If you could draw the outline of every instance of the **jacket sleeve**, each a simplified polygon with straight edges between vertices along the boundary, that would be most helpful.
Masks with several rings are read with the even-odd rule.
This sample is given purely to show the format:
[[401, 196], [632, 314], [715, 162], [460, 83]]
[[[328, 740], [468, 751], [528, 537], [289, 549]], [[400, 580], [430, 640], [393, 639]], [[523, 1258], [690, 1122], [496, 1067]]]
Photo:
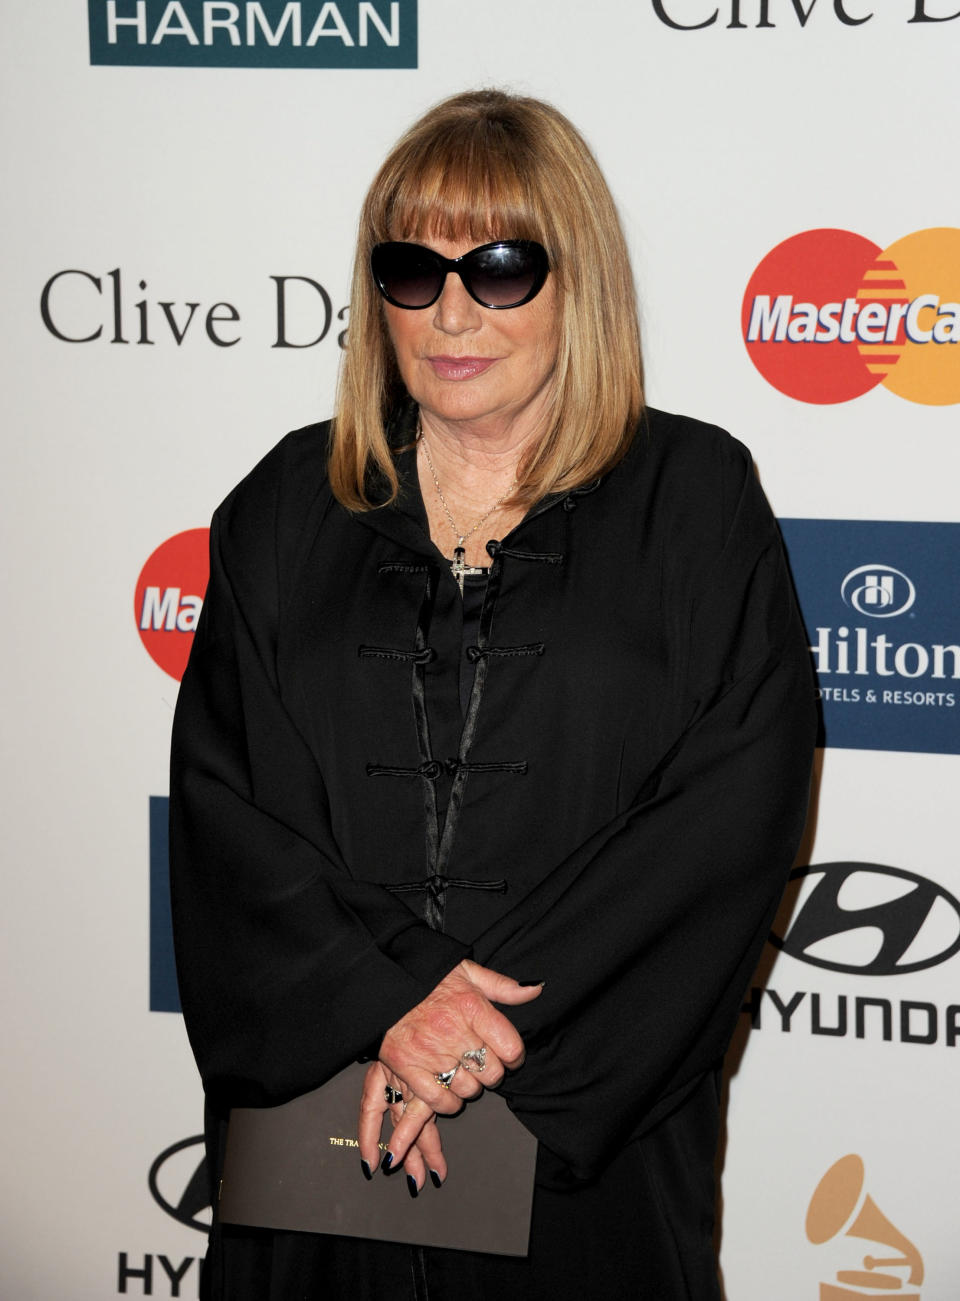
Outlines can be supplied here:
[[510, 1107], [577, 1178], [590, 1178], [619, 1144], [666, 1116], [723, 1056], [799, 843], [805, 819], [815, 727], [814, 691], [809, 656], [775, 524], [750, 467], [722, 553], [704, 576], [689, 624], [687, 724], [632, 805], [563, 863], [474, 945], [476, 959], [500, 970], [528, 972], [547, 983], [539, 1000], [509, 1012], [527, 1044], [526, 1064], [502, 1086]]
[[170, 840], [171, 891], [179, 987], [188, 1032], [207, 1091], [225, 1106], [278, 1103], [318, 1085], [358, 1056], [374, 1051], [389, 1026], [424, 997], [470, 951], [461, 942], [432, 931], [382, 887], [352, 879], [330, 831], [327, 798], [317, 766], [282, 701], [275, 676], [276, 554], [269, 544], [276, 506], [268, 492], [252, 506], [226, 502], [212, 522], [210, 581], [174, 720], [171, 767]]

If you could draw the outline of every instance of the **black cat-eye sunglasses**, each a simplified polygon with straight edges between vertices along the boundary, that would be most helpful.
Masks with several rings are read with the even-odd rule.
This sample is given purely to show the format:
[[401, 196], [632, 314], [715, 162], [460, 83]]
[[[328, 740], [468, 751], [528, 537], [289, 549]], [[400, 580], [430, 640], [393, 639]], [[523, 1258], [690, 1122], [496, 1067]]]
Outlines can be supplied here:
[[408, 242], [386, 242], [375, 245], [371, 257], [371, 267], [377, 287], [385, 299], [396, 307], [413, 310], [429, 307], [440, 298], [447, 275], [452, 272], [458, 274], [470, 296], [482, 306], [493, 309], [507, 309], [520, 306], [532, 300], [542, 288], [549, 271], [548, 255], [541, 244], [527, 240], [505, 240], [482, 245], [454, 259], [446, 258], [428, 247]]

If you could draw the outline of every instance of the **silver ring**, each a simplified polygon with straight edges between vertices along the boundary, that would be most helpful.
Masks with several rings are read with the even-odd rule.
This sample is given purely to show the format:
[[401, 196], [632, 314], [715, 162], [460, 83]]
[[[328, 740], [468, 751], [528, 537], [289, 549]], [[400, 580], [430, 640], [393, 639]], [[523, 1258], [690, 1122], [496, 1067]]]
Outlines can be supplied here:
[[485, 1070], [487, 1049], [485, 1044], [481, 1044], [478, 1048], [466, 1050], [461, 1057], [461, 1064], [466, 1071], [473, 1073], [481, 1073]]
[[384, 1088], [384, 1096], [385, 1100], [388, 1105], [395, 1105], [403, 1102], [403, 1096], [401, 1091], [396, 1089], [389, 1085]]
[[457, 1072], [461, 1068], [459, 1063], [452, 1068], [444, 1072], [440, 1072], [435, 1074], [434, 1078], [441, 1088], [449, 1090], [452, 1082]]

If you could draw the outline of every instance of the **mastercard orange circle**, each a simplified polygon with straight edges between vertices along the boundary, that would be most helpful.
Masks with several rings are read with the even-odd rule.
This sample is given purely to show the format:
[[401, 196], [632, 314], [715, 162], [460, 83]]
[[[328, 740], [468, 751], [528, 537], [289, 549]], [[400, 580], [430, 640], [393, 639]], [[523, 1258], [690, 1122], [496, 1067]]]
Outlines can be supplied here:
[[960, 228], [931, 228], [912, 233], [891, 244], [881, 256], [897, 266], [904, 283], [901, 300], [907, 303], [907, 310], [900, 325], [901, 349], [897, 363], [883, 379], [884, 386], [906, 400], [929, 405], [946, 405], [960, 402]]

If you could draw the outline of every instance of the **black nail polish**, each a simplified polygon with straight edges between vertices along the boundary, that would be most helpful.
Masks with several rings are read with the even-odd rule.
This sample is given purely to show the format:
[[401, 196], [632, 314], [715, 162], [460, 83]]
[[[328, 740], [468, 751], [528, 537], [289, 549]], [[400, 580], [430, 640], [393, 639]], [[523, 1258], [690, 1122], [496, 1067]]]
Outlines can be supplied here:
[[390, 1171], [394, 1160], [394, 1154], [388, 1151], [381, 1162], [380, 1168], [382, 1172], [387, 1173]]
[[519, 986], [524, 988], [536, 986], [543, 987], [546, 982], [542, 980], [527, 980], [517, 982]]
[[416, 1179], [412, 1175], [408, 1174], [407, 1177], [407, 1184], [409, 1195], [415, 1200], [418, 1196], [419, 1191]]
[[361, 1167], [364, 1178], [369, 1181], [372, 1180], [373, 1176], [370, 1164], [365, 1159], [361, 1158]]
[[439, 1189], [444, 1185], [438, 1173], [432, 1169], [429, 1172], [430, 1178], [435, 1188]]

